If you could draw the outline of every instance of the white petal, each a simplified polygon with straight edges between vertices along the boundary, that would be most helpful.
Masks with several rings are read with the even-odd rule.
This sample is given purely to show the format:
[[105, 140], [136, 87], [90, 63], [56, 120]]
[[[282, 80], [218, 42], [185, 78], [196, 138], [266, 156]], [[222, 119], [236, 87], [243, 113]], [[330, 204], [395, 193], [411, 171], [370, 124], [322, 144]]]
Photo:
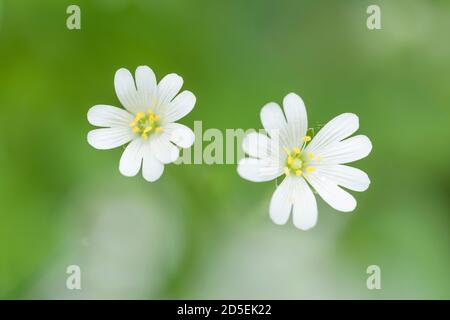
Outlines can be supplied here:
[[164, 133], [168, 135], [168, 140], [183, 148], [188, 148], [192, 146], [195, 140], [195, 136], [192, 130], [188, 127], [184, 125], [177, 123], [170, 123], [164, 126]]
[[293, 203], [293, 193], [296, 179], [291, 177], [286, 177], [277, 188], [274, 193], [271, 199], [269, 212], [272, 220], [275, 224], [285, 224], [289, 218]]
[[183, 84], [183, 79], [178, 75], [173, 73], [165, 76], [159, 83], [157, 88], [158, 94], [158, 110], [155, 112], [162, 113], [163, 109], [167, 107], [167, 106], [177, 94], [180, 90]]
[[315, 154], [319, 154], [328, 146], [344, 139], [354, 133], [358, 129], [359, 125], [359, 121], [358, 117], [354, 114], [350, 113], [344, 113], [334, 118], [325, 125], [315, 136], [307, 148], [308, 153], [310, 151]]
[[135, 75], [137, 91], [140, 106], [142, 106], [143, 111], [156, 106], [157, 98], [156, 100], [157, 92], [156, 78], [152, 69], [147, 66], [139, 66], [136, 70]]
[[159, 179], [163, 173], [164, 169], [164, 165], [160, 161], [156, 159], [155, 155], [152, 153], [151, 148], [144, 148], [143, 155], [142, 173], [145, 180], [150, 181], [148, 182], [153, 182]]
[[144, 147], [148, 148], [150, 146], [146, 143], [144, 143], [142, 139], [136, 139], [131, 142], [125, 149], [121, 157], [119, 165], [119, 171], [125, 176], [135, 176], [139, 172], [141, 165], [144, 151]]
[[182, 118], [192, 111], [196, 102], [196, 98], [192, 92], [185, 90], [173, 99], [166, 108], [163, 112], [164, 116], [164, 122], [174, 122]]
[[89, 123], [96, 126], [106, 127], [110, 127], [129, 126], [129, 123], [133, 120], [134, 116], [125, 110], [123, 109], [107, 105], [95, 105], [89, 109], [87, 116]]
[[294, 225], [298, 228], [302, 230], [307, 230], [315, 226], [317, 221], [317, 206], [315, 197], [311, 189], [302, 177], [296, 184], [294, 192], [293, 220]]
[[361, 192], [366, 190], [370, 184], [370, 180], [367, 174], [362, 170], [344, 165], [331, 165], [327, 166], [317, 166], [317, 173], [324, 176], [329, 179], [333, 181], [337, 184], [348, 189]]
[[264, 134], [259, 133], [255, 132], [251, 132], [245, 136], [242, 143], [242, 147], [245, 153], [252, 157], [261, 159], [270, 157], [272, 153], [271, 150], [271, 139]]
[[307, 129], [307, 115], [304, 103], [300, 96], [294, 93], [291, 93], [284, 97], [283, 106], [287, 121], [289, 140], [291, 149], [292, 148], [302, 144], [302, 138], [306, 135]]
[[172, 144], [166, 136], [158, 136], [151, 139], [151, 147], [157, 159], [164, 164], [168, 164], [177, 160], [179, 156], [179, 150], [176, 146]]
[[325, 177], [320, 175], [316, 173], [310, 173], [305, 176], [308, 181], [318, 193], [322, 198], [327, 203], [336, 210], [344, 212], [349, 212], [354, 210], [356, 206], [356, 201], [352, 195], [345, 191], [341, 188], [333, 181]]
[[369, 154], [372, 148], [372, 145], [368, 137], [363, 135], [358, 135], [337, 143], [332, 144], [319, 153], [322, 159], [321, 163], [326, 164], [342, 164], [351, 162], [356, 161], [365, 157]]
[[250, 181], [257, 182], [269, 181], [274, 179], [279, 176], [283, 173], [283, 168], [278, 166], [277, 163], [268, 159], [243, 158], [239, 161], [237, 171], [240, 176], [245, 179]]
[[131, 112], [135, 114], [136, 113], [143, 110], [142, 102], [137, 92], [135, 85], [134, 80], [130, 72], [126, 68], [121, 68], [116, 72], [114, 80], [116, 94], [118, 98], [124, 107]]
[[110, 149], [118, 147], [132, 140], [133, 139], [133, 135], [129, 127], [115, 127], [113, 128], [106, 128], [96, 129], [89, 132], [87, 136], [87, 140], [90, 145], [97, 149], [101, 149], [102, 150], [106, 149]]
[[280, 107], [278, 104], [272, 102], [267, 104], [262, 108], [260, 116], [262, 124], [264, 128], [272, 139], [279, 139], [279, 144], [284, 147], [290, 147], [287, 130], [287, 125], [286, 120]]

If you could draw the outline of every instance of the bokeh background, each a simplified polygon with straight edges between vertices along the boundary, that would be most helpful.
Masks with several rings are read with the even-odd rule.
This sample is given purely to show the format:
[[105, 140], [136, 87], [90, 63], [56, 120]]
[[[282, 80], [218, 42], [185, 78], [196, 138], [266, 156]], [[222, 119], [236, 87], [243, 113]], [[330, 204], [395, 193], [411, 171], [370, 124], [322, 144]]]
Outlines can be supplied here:
[[[0, 299], [156, 298], [238, 298], [437, 299], [450, 298], [450, 202], [449, 138], [450, 100], [450, 3], [446, 1], [362, 1], [179, 0], [106, 0], [50, 1], [0, 0]], [[87, 145], [86, 134], [91, 128], [85, 117], [90, 106], [101, 103], [120, 106], [113, 89], [114, 72], [122, 66], [133, 70], [139, 65], [150, 65], [159, 78], [172, 71], [184, 76], [185, 88], [197, 94], [196, 108], [180, 122], [192, 127], [194, 120], [203, 120], [203, 128], [260, 128], [259, 110], [267, 101], [281, 102], [286, 93], [299, 92], [307, 106], [311, 126], [322, 124], [344, 111], [360, 115], [360, 133], [370, 136], [374, 146], [370, 156], [354, 164], [368, 173], [373, 183], [367, 192], [355, 194], [359, 207], [351, 214], [336, 212], [319, 199], [319, 224], [305, 233], [292, 225], [276, 226], [269, 220], [268, 207], [275, 183], [251, 183], [238, 177], [235, 165], [169, 165], [157, 183], [146, 183], [141, 176], [127, 178], [119, 175], [118, 164], [122, 148], [102, 152]], [[382, 6], [382, 30], [369, 31], [366, 27], [366, 9], [371, 3]], [[82, 290], [66, 290], [66, 266], [78, 264], [82, 271]], [[66, 7], [72, 3], [81, 6], [81, 30], [66, 29]], [[366, 267], [376, 264], [381, 268], [382, 290], [366, 289]]]

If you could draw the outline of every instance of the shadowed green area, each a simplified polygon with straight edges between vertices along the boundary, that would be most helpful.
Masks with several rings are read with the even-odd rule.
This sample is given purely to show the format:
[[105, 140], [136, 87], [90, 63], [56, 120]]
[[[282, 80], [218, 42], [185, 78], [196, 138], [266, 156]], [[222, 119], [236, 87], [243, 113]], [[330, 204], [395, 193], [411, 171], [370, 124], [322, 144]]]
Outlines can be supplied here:
[[[450, 45], [448, 38], [450, 7], [449, 1], [240, 1], [182, 0], [75, 1], [81, 8], [81, 30], [66, 29], [66, 8], [74, 1], [50, 1], [0, 0], [0, 222], [0, 298], [403, 298], [450, 298], [450, 220], [449, 119]], [[173, 71], [184, 77], [184, 87], [198, 97], [195, 109], [179, 122], [192, 127], [195, 120], [203, 120], [203, 128], [260, 128], [259, 111], [269, 101], [279, 102], [288, 92], [300, 93], [306, 104], [310, 126], [322, 125], [340, 113], [352, 112], [360, 116], [360, 134], [368, 135], [374, 144], [371, 155], [353, 165], [369, 173], [372, 183], [365, 193], [352, 192], [359, 204], [354, 213], [338, 213], [319, 200], [319, 224], [307, 233], [296, 229], [291, 222], [284, 226], [273, 225], [268, 216], [268, 204], [276, 183], [251, 183], [238, 177], [235, 165], [167, 165], [160, 181], [147, 184], [140, 175], [130, 179], [119, 175], [118, 162], [123, 148], [105, 151], [95, 150], [86, 143], [86, 134], [92, 127], [86, 120], [87, 109], [96, 104], [120, 105], [113, 88], [114, 72], [122, 66], [134, 71], [138, 65], [149, 65], [159, 78]], [[83, 274], [82, 291], [65, 290], [66, 266], [80, 264]], [[382, 30], [369, 31], [366, 27], [366, 6], [376, 3], [382, 7]], [[368, 265], [380, 265], [382, 272], [382, 290], [367, 290], [366, 285]]]

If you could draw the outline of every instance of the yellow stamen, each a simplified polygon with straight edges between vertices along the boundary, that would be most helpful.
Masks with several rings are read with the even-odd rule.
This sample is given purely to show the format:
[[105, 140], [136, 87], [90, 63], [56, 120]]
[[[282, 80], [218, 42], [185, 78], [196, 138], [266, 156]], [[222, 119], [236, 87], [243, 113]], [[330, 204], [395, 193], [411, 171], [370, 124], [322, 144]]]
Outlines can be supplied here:
[[283, 150], [289, 155], [290, 155], [290, 151], [287, 147], [283, 147]]
[[302, 172], [301, 170], [296, 170], [295, 173], [296, 176], [301, 176]]
[[310, 166], [306, 168], [307, 172], [311, 173], [315, 171], [316, 168], [312, 166]]
[[130, 124], [130, 126], [135, 126], [141, 119], [145, 117], [145, 113], [143, 112], [138, 112], [135, 117], [133, 121]]
[[290, 165], [291, 165], [294, 160], [295, 159], [291, 156], [289, 156], [287, 160], [287, 164]]
[[136, 134], [140, 132], [140, 129], [137, 127], [135, 125], [132, 129], [132, 132]]
[[309, 158], [312, 159], [314, 158], [314, 156], [312, 152], [309, 152], [308, 155]]
[[316, 159], [317, 162], [320, 162], [321, 161], [321, 157], [319, 156], [317, 156]]
[[144, 139], [148, 139], [148, 135], [146, 133], [142, 133], [141, 137]]
[[145, 117], [145, 113], [143, 112], [138, 112], [136, 115], [136, 119], [140, 120], [141, 119]]
[[161, 127], [157, 127], [155, 130], [155, 132], [160, 133], [164, 132], [163, 131], [163, 128]]
[[148, 127], [144, 129], [143, 133], [147, 134], [148, 133], [153, 129], [152, 127]]
[[306, 135], [306, 136], [303, 137], [303, 141], [306, 142], [307, 142], [311, 141], [311, 137]]
[[290, 171], [288, 167], [284, 167], [284, 172], [286, 176], [289, 176], [290, 175]]
[[295, 147], [293, 150], [295, 154], [300, 154], [301, 151], [299, 147]]
[[158, 115], [155, 115], [154, 117], [154, 121], [160, 121], [161, 119], [162, 118]]

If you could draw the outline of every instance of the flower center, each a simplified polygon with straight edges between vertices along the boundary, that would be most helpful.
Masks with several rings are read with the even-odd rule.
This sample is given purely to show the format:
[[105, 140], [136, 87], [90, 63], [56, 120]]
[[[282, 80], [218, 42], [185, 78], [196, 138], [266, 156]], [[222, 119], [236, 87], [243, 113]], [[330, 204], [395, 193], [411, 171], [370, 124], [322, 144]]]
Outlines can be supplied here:
[[160, 133], [164, 130], [160, 125], [161, 116], [155, 115], [150, 108], [147, 113], [142, 112], [138, 112], [133, 121], [129, 124], [132, 128], [133, 133], [141, 135], [142, 139], [146, 139], [153, 133]]
[[302, 172], [302, 169], [305, 162], [305, 160], [302, 153], [301, 154], [301, 150], [298, 146], [292, 149], [294, 150], [290, 150], [286, 148], [285, 149], [285, 150], [288, 155], [284, 169], [286, 176], [293, 174], [297, 176], [301, 176]]
[[299, 147], [295, 147], [291, 150], [285, 147], [284, 149], [288, 156], [285, 163], [284, 172], [286, 176], [293, 174], [299, 177], [303, 174], [303, 170], [310, 173], [315, 171], [315, 167], [307, 164], [315, 158], [316, 162], [320, 162], [320, 157], [316, 157], [310, 152], [306, 155], [304, 148], [308, 142], [312, 139], [308, 136], [303, 137], [303, 144]]

